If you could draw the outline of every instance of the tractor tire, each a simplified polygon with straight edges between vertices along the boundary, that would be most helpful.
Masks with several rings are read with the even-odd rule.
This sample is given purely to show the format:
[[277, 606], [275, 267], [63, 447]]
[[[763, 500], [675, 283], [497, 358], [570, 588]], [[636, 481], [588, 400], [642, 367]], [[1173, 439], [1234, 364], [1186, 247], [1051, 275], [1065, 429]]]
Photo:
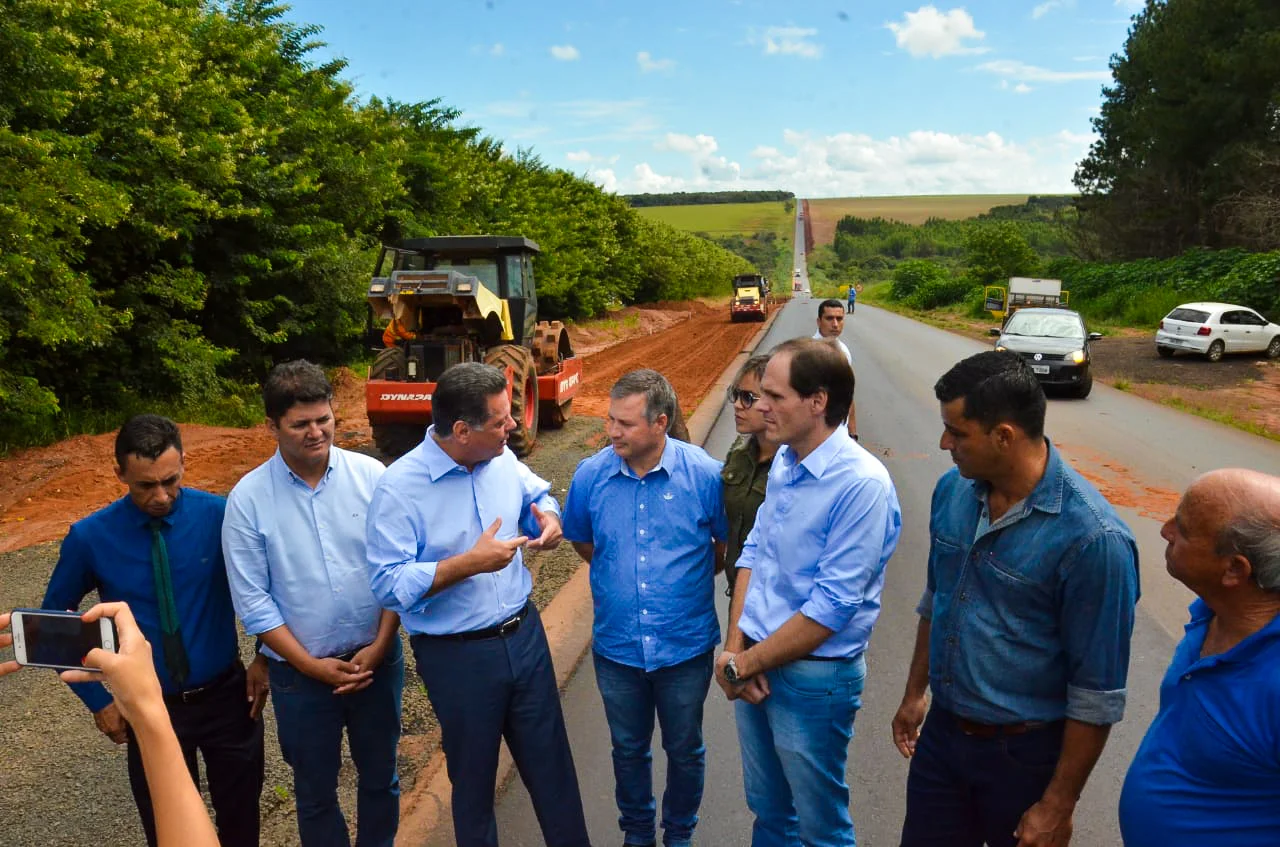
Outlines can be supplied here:
[[544, 429], [561, 429], [572, 415], [572, 397], [562, 403], [558, 404], [549, 400], [539, 402], [539, 428]]
[[517, 345], [503, 345], [492, 349], [485, 355], [485, 363], [503, 369], [510, 366], [513, 370], [512, 385], [511, 414], [517, 425], [508, 438], [508, 445], [516, 456], [523, 458], [531, 451], [536, 441], [539, 415], [538, 386], [535, 362], [532, 352], [527, 348]]
[[[387, 423], [389, 424], [372, 424], [372, 433], [375, 446], [384, 457], [393, 461], [408, 453], [420, 443], [425, 436], [426, 424]], [[406, 356], [404, 349], [399, 347], [379, 349], [369, 373], [369, 379], [387, 379], [389, 374], [399, 382], [405, 378]]]
[[572, 346], [566, 329], [561, 321], [543, 322], [536, 323], [532, 347], [537, 375], [545, 375], [554, 371], [562, 361], [573, 356]]

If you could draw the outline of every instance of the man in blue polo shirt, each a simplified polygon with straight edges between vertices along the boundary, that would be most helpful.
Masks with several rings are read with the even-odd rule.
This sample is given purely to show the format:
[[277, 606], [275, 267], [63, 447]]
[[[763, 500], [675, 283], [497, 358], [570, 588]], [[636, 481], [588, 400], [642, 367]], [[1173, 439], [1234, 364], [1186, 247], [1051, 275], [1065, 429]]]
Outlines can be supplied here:
[[762, 379], [760, 404], [769, 437], [782, 444], [771, 466], [765, 498], [738, 562], [726, 646], [716, 662], [717, 681], [735, 705], [747, 804], [754, 816], [753, 847], [802, 844], [808, 847], [851, 847], [856, 844], [846, 777], [848, 750], [866, 676], [865, 652], [879, 612], [885, 569], [901, 533], [901, 514], [894, 486], [884, 465], [852, 439], [843, 424], [854, 394], [854, 374], [837, 348], [818, 340], [796, 339], [775, 348]]
[[705, 755], [702, 733], [703, 705], [712, 675], [713, 650], [720, 637], [714, 602], [714, 577], [722, 563], [727, 529], [720, 478], [720, 465], [700, 448], [668, 436], [667, 428], [675, 410], [675, 394], [668, 380], [652, 369], [625, 374], [611, 389], [606, 431], [612, 444], [579, 464], [566, 499], [564, 535], [588, 564], [595, 611], [593, 660], [611, 736], [620, 828], [628, 845], [653, 845], [657, 836], [650, 753], [655, 712], [668, 760], [662, 824], [667, 847], [683, 847], [690, 843], [704, 787]]
[[[240, 658], [234, 613], [219, 539], [226, 502], [219, 496], [183, 486], [184, 454], [178, 426], [158, 415], [138, 415], [125, 422], [115, 442], [116, 475], [128, 490], [127, 495], [74, 524], [64, 541], [43, 602], [45, 609], [72, 610], [94, 589], [102, 602], [126, 601], [151, 646], [168, 713], [197, 785], [196, 750], [202, 755], [222, 845], [258, 845], [259, 841], [259, 796], [264, 776], [262, 709], [267, 689], [265, 660], [257, 659], [246, 672]], [[128, 742], [128, 775], [148, 844], [157, 843], [152, 803], [136, 738], [110, 694], [100, 683], [84, 683], [71, 686], [93, 714], [98, 728], [116, 744]]]
[[1203, 475], [1187, 489], [1174, 516], [1162, 527], [1167, 571], [1199, 596], [1190, 607], [1191, 620], [1160, 688], [1160, 707], [1128, 772], [1120, 800], [1120, 826], [1126, 847], [1251, 847], [1277, 843], [1280, 833], [1280, 627], [1280, 478], [1248, 470], [1226, 469]]

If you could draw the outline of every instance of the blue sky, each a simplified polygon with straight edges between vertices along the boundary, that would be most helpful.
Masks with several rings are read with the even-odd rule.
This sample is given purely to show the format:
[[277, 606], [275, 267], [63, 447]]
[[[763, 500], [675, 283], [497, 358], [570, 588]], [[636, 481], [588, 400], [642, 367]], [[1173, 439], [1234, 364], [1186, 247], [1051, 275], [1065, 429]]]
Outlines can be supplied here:
[[407, 101], [439, 98], [508, 148], [530, 148], [550, 165], [565, 168], [619, 192], [784, 189], [808, 198], [864, 195], [1069, 192], [1075, 164], [1088, 149], [1111, 54], [1120, 53], [1137, 0], [977, 0], [960, 5], [878, 0], [649, 0], [643, 3], [600, 0], [292, 0], [292, 20], [322, 26], [320, 57], [341, 56], [350, 63], [346, 74], [362, 98], [377, 95]]

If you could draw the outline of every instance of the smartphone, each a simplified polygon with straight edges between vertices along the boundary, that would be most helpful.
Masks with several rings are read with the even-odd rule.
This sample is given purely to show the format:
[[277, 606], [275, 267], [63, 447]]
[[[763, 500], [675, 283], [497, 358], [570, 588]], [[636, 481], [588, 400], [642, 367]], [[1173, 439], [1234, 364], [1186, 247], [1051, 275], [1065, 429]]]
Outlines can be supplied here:
[[84, 666], [82, 661], [92, 648], [101, 648], [110, 652], [117, 652], [117, 638], [113, 620], [104, 616], [95, 622], [87, 623], [82, 620], [79, 613], [29, 609], [17, 609], [12, 612], [11, 626], [15, 659], [20, 665], [58, 669], [95, 670]]

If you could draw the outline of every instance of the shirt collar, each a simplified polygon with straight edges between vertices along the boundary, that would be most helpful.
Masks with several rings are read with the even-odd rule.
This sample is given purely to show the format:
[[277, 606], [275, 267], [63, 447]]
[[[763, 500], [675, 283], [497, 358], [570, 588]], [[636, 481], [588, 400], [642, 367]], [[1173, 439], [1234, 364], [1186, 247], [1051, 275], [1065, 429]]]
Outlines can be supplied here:
[[[676, 449], [673, 445], [674, 438], [667, 434], [663, 451], [658, 464], [645, 475], [651, 474], [659, 470], [665, 471], [669, 477], [673, 476]], [[634, 479], [639, 478], [620, 456], [610, 448], [612, 456], [613, 464], [610, 476], [621, 474]]]
[[448, 455], [439, 444], [434, 437], [435, 428], [432, 424], [427, 430], [423, 443], [422, 456], [432, 482], [438, 481], [442, 477], [456, 470], [466, 473], [467, 469], [459, 464]]
[[796, 466], [802, 467], [816, 479], [821, 479], [846, 444], [851, 440], [843, 426], [837, 426], [835, 430], [816, 448], [800, 461], [796, 461], [794, 450], [788, 445], [783, 445], [775, 456], [781, 466], [789, 473], [794, 475]]
[[[1213, 660], [1223, 662], [1248, 660], [1258, 650], [1272, 642], [1280, 639], [1280, 615], [1277, 615], [1264, 627], [1225, 652], [1200, 661], [1208, 661]], [[1197, 629], [1207, 629], [1215, 613], [1202, 598], [1197, 597], [1189, 606], [1190, 619], [1184, 628], [1188, 634]]]
[[[1035, 509], [1051, 514], [1057, 514], [1061, 512], [1064, 496], [1063, 490], [1066, 483], [1066, 465], [1060, 454], [1048, 438], [1045, 438], [1048, 455], [1044, 473], [1032, 492], [1024, 500], [1026, 510]], [[971, 480], [971, 489], [975, 498], [981, 501], [987, 496], [990, 490], [990, 484], [984, 480]]]
[[[287, 465], [278, 447], [271, 460], [276, 465], [277, 470], [281, 471], [288, 477], [303, 484], [307, 484]], [[338, 460], [338, 450], [335, 445], [331, 445], [329, 451], [328, 464], [323, 479], [326, 481], [336, 468]]]
[[[136, 524], [145, 528], [149, 528], [153, 517], [137, 507], [130, 496], [126, 494], [123, 499], [126, 507]], [[172, 526], [176, 515], [181, 512], [185, 498], [183, 496], [183, 488], [180, 487], [176, 498], [168, 514], [158, 519], [168, 526]]]

